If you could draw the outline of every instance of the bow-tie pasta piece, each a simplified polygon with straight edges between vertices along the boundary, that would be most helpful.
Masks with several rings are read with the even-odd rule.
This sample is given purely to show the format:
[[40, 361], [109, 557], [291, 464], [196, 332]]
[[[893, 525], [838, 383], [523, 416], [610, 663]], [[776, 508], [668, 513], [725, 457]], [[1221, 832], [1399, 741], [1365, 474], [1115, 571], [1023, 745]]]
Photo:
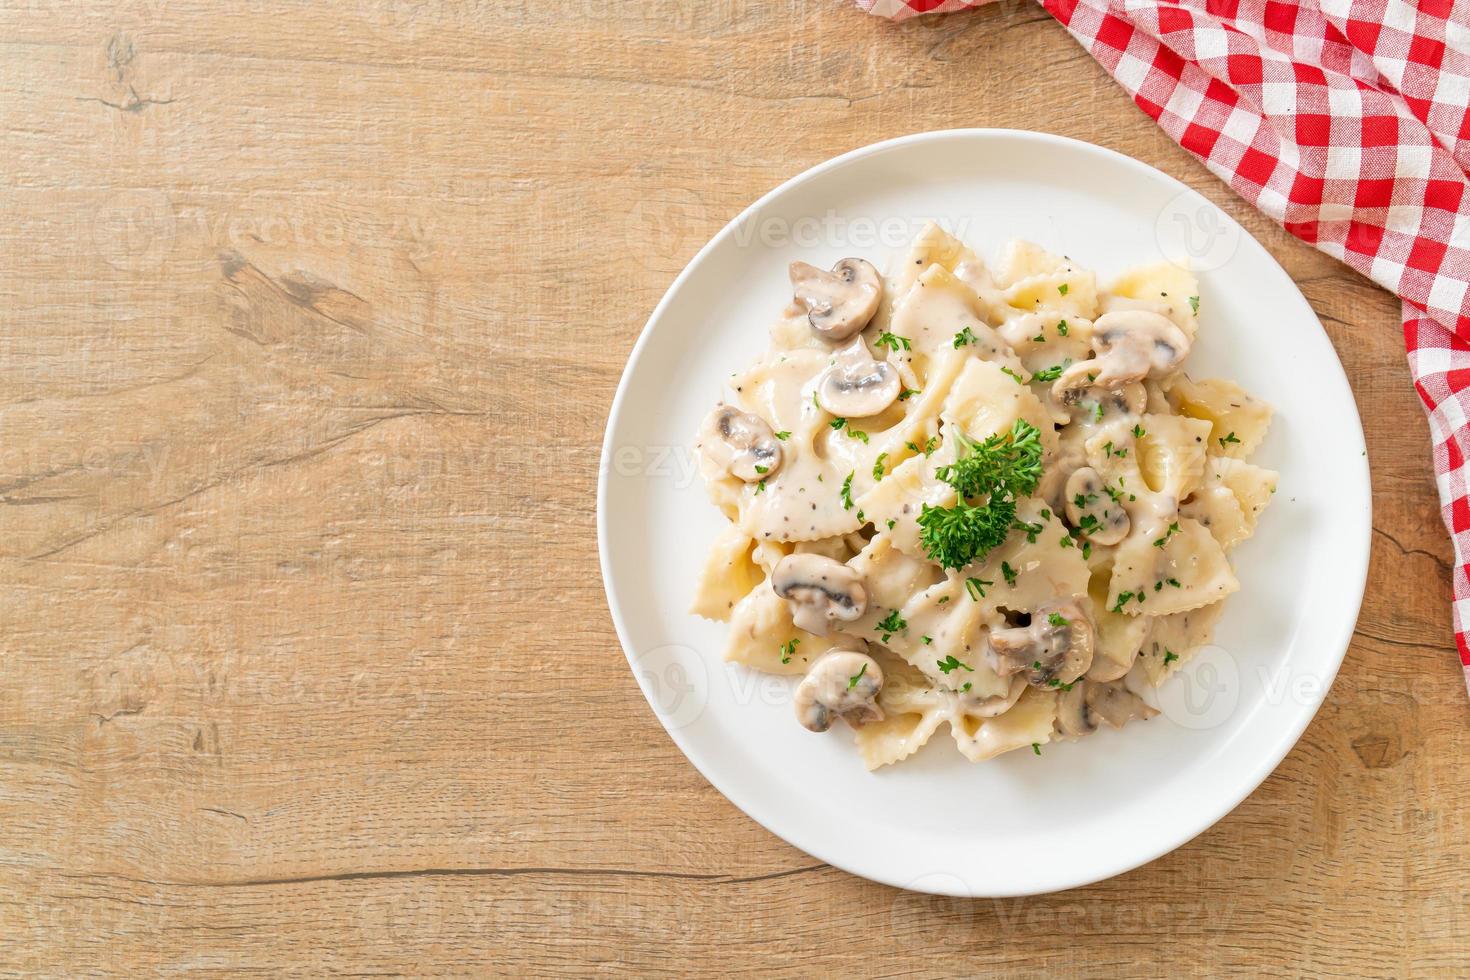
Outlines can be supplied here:
[[[955, 351], [1004, 363], [1018, 373], [1022, 365], [1009, 346], [988, 323], [989, 309], [972, 288], [941, 266], [935, 265], [923, 272], [909, 293], [895, 303], [889, 333], [898, 343], [892, 357], [909, 386], [922, 389], [926, 385], [932, 362]], [[880, 342], [893, 344], [880, 337]]]
[[1139, 660], [1151, 684], [1157, 686], [1190, 660], [1200, 648], [1210, 643], [1216, 626], [1223, 611], [1224, 603], [1218, 602], [1203, 607], [1150, 620], [1150, 630]]
[[972, 762], [984, 761], [1013, 750], [1044, 745], [1053, 740], [1057, 713], [1057, 694], [1027, 686], [1010, 709], [996, 717], [981, 717], [970, 714], [958, 715], [950, 728], [961, 754]]
[[1200, 420], [1171, 415], [1146, 414], [1139, 421], [1132, 433], [1136, 436], [1139, 471], [1149, 489], [1182, 499], [1197, 487], [1203, 476], [1207, 453], [1206, 446], [1210, 431], [1209, 423]]
[[1224, 486], [1212, 485], [1196, 489], [1180, 506], [1179, 512], [1182, 516], [1196, 520], [1208, 529], [1226, 553], [1250, 536], [1251, 530], [1243, 511], [1233, 491]]
[[930, 687], [924, 675], [898, 657], [879, 648], [873, 648], [872, 654], [884, 671], [885, 683], [877, 701], [884, 714], [883, 720], [863, 726], [854, 733], [859, 753], [866, 767], [871, 770], [906, 759], [921, 748], [948, 716], [949, 703], [946, 696]]
[[1092, 664], [1086, 675], [1089, 679], [1106, 682], [1121, 679], [1133, 667], [1148, 636], [1152, 619], [1148, 616], [1129, 615], [1111, 611], [1107, 603], [1111, 573], [1106, 570], [1094, 575], [1089, 586], [1089, 595], [1093, 602], [1093, 619], [1098, 635]]
[[1276, 490], [1279, 474], [1238, 459], [1217, 457], [1207, 463], [1206, 485], [1219, 485], [1229, 488], [1240, 505], [1248, 534], [1253, 533], [1257, 522]]
[[933, 265], [952, 273], [962, 266], [978, 263], [979, 259], [971, 249], [934, 222], [929, 222], [911, 244], [907, 253], [900, 259], [892, 277], [892, 292], [896, 299], [906, 296], [923, 273]]
[[736, 604], [765, 580], [777, 560], [788, 550], [779, 544], [758, 542], [740, 527], [732, 524], [712, 546], [697, 583], [691, 612], [712, 620], [728, 621]]
[[834, 637], [815, 636], [795, 626], [789, 604], [773, 592], [768, 581], [754, 589], [737, 603], [732, 613], [724, 653], [725, 660], [768, 673], [779, 674], [803, 674], [813, 661], [832, 646]]
[[1169, 400], [1180, 414], [1210, 422], [1212, 429], [1207, 444], [1207, 451], [1212, 455], [1241, 459], [1248, 457], [1258, 449], [1268, 430], [1272, 412], [1268, 404], [1250, 395], [1234, 382], [1221, 379], [1209, 379], [1197, 382], [1181, 376], [1170, 385], [1168, 392]]
[[1164, 527], [1144, 526], [1137, 529], [1118, 547], [1111, 581], [1107, 609], [1129, 615], [1162, 616], [1193, 609], [1219, 601], [1239, 589], [1239, 584], [1220, 545], [1211, 533], [1196, 520], [1181, 516]]

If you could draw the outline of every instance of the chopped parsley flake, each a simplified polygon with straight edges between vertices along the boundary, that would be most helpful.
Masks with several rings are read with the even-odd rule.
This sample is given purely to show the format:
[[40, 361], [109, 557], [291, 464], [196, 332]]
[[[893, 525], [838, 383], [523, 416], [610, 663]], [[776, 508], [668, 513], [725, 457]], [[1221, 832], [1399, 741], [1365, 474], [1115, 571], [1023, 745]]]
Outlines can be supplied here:
[[947, 675], [953, 671], [962, 668], [967, 671], [973, 672], [974, 668], [957, 659], [952, 654], [943, 659], [945, 660], [935, 661], [941, 672]]
[[932, 637], [925, 635], [921, 637], [922, 642], [926, 645], [932, 645]]
[[1134, 593], [1130, 591], [1119, 592], [1118, 597], [1111, 611], [1117, 613], [1121, 613], [1124, 605], [1129, 601], [1134, 598]]
[[985, 587], [994, 585], [993, 580], [986, 580], [975, 577], [970, 577], [966, 579], [966, 588], [973, 600], [978, 601], [986, 596]]
[[790, 437], [791, 433], [788, 429], [775, 433], [775, 437], [780, 440], [785, 441]]
[[1165, 647], [1165, 656], [1163, 662], [1166, 665], [1172, 662], [1180, 659], [1178, 655]]
[[1017, 520], [1014, 525], [1014, 529], [1023, 531], [1026, 535], [1028, 543], [1035, 543], [1039, 534], [1044, 528], [1043, 524], [1031, 522], [1024, 522]]
[[840, 496], [843, 502], [844, 510], [850, 510], [854, 506], [851, 495], [851, 486], [855, 471], [850, 471], [844, 481], [840, 491]]
[[1054, 627], [1060, 627], [1070, 625], [1070, 620], [1055, 612], [1048, 615], [1048, 620], [1049, 624]]
[[916, 389], [911, 389], [905, 388], [898, 396], [898, 401], [905, 401], [915, 395], [921, 393]]
[[1067, 336], [1069, 332], [1069, 328], [1066, 320], [1064, 319], [1058, 321], [1057, 329], [1057, 333], [1063, 337]]
[[1143, 438], [1146, 434], [1146, 430], [1143, 429], [1141, 425], [1135, 424], [1133, 427], [1132, 432], [1135, 438]]
[[1006, 561], [1002, 561], [1001, 568], [1002, 575], [1008, 585], [1014, 586], [1017, 580], [1018, 574]]
[[1200, 296], [1190, 296], [1188, 300], [1193, 312], [1197, 315], [1199, 311]]
[[907, 448], [916, 453], [923, 453], [926, 457], [932, 454], [939, 446], [939, 439], [937, 435], [928, 438], [923, 447], [911, 442], [905, 442]]
[[1007, 367], [1002, 366], [1000, 370], [1012, 378], [1016, 383], [1021, 384], [1025, 383], [1019, 374], [1018, 374]]
[[1069, 291], [1069, 284], [1063, 283], [1057, 287], [1059, 295], [1065, 296]]
[[883, 462], [888, 454], [884, 452], [878, 455], [875, 461], [872, 473], [875, 481], [881, 480], [885, 472]]
[[1038, 756], [1042, 755], [1039, 743], [1033, 742], [1031, 746], [1035, 755]]
[[867, 664], [865, 662], [858, 673], [848, 678], [848, 690], [854, 689], [859, 681], [865, 673]]
[[793, 638], [780, 646], [781, 658], [781, 663], [785, 664], [789, 663], [799, 644], [801, 642], [799, 638]]
[[759, 465], [755, 465], [754, 468], [757, 474], [764, 474], [769, 471], [769, 467]]
[[766, 480], [762, 480], [757, 483], [755, 491], [755, 495], [758, 495], [764, 491], [766, 486]]
[[882, 640], [886, 643], [894, 633], [907, 629], [907, 623], [901, 616], [898, 610], [893, 610], [874, 627], [875, 631], [883, 634]]
[[1162, 538], [1157, 539], [1153, 542], [1153, 546], [1160, 549], [1164, 548], [1168, 541], [1173, 535], [1181, 530], [1180, 525], [1176, 522], [1171, 522]]
[[1217, 440], [1223, 449], [1228, 444], [1238, 444], [1240, 441], [1232, 430], [1226, 437], [1222, 437]]
[[1064, 369], [1072, 363], [1071, 359], [1066, 359], [1062, 362], [1052, 366], [1034, 374], [1031, 378], [1032, 382], [1052, 382], [1057, 380]]
[[894, 352], [911, 349], [911, 341], [907, 338], [888, 332], [883, 332], [876, 342], [876, 346], [881, 347], [887, 346]]
[[966, 326], [953, 337], [953, 347], [957, 349], [964, 346], [977, 343], [977, 339], [969, 326]]

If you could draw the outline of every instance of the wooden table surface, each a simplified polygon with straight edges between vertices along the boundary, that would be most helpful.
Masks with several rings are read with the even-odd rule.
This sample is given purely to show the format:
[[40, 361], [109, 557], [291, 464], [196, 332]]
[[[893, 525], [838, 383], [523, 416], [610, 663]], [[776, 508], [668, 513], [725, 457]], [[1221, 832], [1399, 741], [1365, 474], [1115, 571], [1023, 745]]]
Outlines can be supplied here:
[[[1451, 640], [1449, 547], [1437, 509], [1426, 425], [1405, 366], [1396, 300], [1257, 216], [1162, 134], [1039, 8], [1009, 0], [985, 11], [890, 26], [833, 2], [277, 0], [11, 0], [1, 8], [0, 248], [0, 972], [59, 974], [172, 972], [535, 973], [600, 971], [1058, 975], [1464, 975], [1470, 955], [1470, 712]], [[1336, 686], [1298, 746], [1255, 794], [1187, 847], [1110, 882], [1037, 899], [963, 902], [905, 893], [848, 876], [775, 839], [708, 786], [665, 735], [622, 660], [600, 583], [592, 506], [603, 423], [624, 362], [645, 318], [678, 270], [721, 225], [769, 187], [836, 153], [902, 133], [960, 126], [1022, 127], [1074, 136], [1128, 153], [1194, 186], [1253, 231], [1301, 285], [1345, 361], [1363, 416], [1375, 479], [1373, 557], [1361, 622]]]

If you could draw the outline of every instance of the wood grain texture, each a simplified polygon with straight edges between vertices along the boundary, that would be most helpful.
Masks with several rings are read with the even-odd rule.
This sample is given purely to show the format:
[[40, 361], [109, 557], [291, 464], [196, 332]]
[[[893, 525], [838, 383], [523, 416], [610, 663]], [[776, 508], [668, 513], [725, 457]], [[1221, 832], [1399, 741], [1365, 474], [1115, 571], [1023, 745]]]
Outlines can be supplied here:
[[[1267, 223], [1170, 142], [1046, 15], [1022, 3], [892, 27], [830, 2], [283, 0], [11, 0], [1, 5], [0, 305], [0, 971], [60, 975], [210, 972], [779, 974], [1463, 976], [1470, 953], [1470, 716], [1450, 636], [1449, 546], [1437, 511], [1426, 426], [1404, 363], [1396, 300]], [[599, 584], [592, 505], [602, 425], [623, 364], [643, 321], [675, 273], [721, 225], [767, 188], [836, 153], [901, 133], [958, 126], [1030, 127], [1090, 140], [1147, 161], [1193, 185], [1256, 233], [1307, 293], [1347, 366], [1363, 415], [1376, 483], [1372, 572], [1356, 639], [1330, 697], [1298, 746], [1257, 793], [1195, 842], [1131, 874], [1077, 891], [1026, 900], [959, 902], [897, 892], [821, 865], [761, 829], [708, 786], [664, 734], [623, 664]], [[567, 569], [548, 608], [546, 569]]]

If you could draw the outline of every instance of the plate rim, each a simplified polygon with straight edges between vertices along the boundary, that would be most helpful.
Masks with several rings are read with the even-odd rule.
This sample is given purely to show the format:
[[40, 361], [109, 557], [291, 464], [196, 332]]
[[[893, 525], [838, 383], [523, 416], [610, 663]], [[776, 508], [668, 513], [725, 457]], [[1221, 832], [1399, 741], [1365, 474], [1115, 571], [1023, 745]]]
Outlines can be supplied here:
[[1361, 450], [1361, 479], [1351, 488], [1360, 499], [1362, 526], [1352, 557], [1354, 588], [1350, 603], [1351, 610], [1326, 646], [1333, 651], [1318, 699], [1303, 708], [1270, 750], [1262, 753], [1239, 794], [1229, 794], [1230, 804], [1196, 827], [1185, 821], [1183, 831], [1161, 836], [1153, 845], [1139, 849], [1139, 854], [1062, 883], [1042, 882], [1036, 887], [969, 888], [953, 874], [920, 888], [874, 869], [855, 868], [829, 847], [801, 844], [750, 810], [697, 757], [685, 735], [654, 708], [654, 696], [633, 655], [610, 566], [608, 482], [614, 435], [629, 396], [629, 377], [649, 345], [653, 329], [684, 284], [707, 257], [753, 215], [790, 189], [859, 160], [919, 143], [952, 140], [1020, 139], [1101, 155], [1169, 185], [1176, 191], [1206, 197], [1179, 179], [1127, 154], [1087, 141], [1048, 132], [1009, 128], [967, 127], [916, 132], [857, 147], [809, 167], [773, 187], [735, 215], [688, 260], [647, 317], [626, 360], [606, 418], [598, 468], [596, 514], [599, 566], [607, 607], [624, 656], [650, 710], [689, 763], [732, 805], [785, 843], [844, 872], [899, 889], [962, 898], [1010, 898], [1056, 893], [1120, 876], [1171, 853], [1219, 823], [1265, 782], [1300, 740], [1326, 700], [1349, 650], [1365, 595], [1372, 541], [1372, 477], [1357, 399], [1340, 356], [1312, 306], [1271, 251], [1223, 208], [1215, 208], [1230, 226], [1259, 247], [1263, 255], [1290, 282], [1298, 300], [1322, 332], [1337, 369], [1331, 381], [1341, 383], [1352, 406], [1352, 428], [1344, 434]]

